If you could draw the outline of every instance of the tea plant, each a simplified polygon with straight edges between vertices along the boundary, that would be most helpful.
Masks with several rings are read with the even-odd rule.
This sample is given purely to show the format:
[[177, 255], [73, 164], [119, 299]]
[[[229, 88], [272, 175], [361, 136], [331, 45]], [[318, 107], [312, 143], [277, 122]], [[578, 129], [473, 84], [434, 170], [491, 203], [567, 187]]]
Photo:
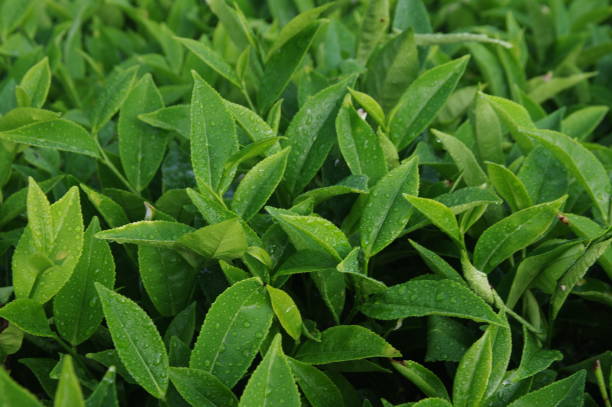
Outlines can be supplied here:
[[608, 0], [471, 0], [467, 1], [377, 0], [206, 0], [4, 0], [0, 2], [0, 342], [0, 406], [108, 407], [113, 406], [397, 406], [436, 407], [609, 406], [612, 388], [612, 286], [611, 124], [612, 88], [612, 7]]

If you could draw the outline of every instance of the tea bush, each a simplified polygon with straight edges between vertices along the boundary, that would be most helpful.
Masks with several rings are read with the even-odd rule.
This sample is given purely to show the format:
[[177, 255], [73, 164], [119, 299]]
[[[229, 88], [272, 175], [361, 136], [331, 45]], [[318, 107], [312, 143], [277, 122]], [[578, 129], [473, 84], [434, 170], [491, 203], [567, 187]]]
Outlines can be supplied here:
[[0, 406], [110, 407], [123, 406], [503, 407], [610, 406], [612, 355], [612, 289], [611, 206], [612, 6], [608, 0], [336, 0], [97, 0], [4, 0], [0, 2], [0, 342]]

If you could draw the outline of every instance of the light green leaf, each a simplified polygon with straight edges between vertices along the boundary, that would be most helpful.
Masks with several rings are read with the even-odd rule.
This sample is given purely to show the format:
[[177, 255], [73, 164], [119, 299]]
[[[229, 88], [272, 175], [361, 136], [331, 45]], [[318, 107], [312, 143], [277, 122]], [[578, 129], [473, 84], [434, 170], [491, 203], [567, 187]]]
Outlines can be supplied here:
[[300, 193], [316, 174], [324, 162], [336, 139], [334, 126], [337, 110], [349, 84], [355, 79], [351, 76], [346, 78], [310, 97], [293, 118], [285, 134], [288, 139], [287, 146], [291, 146], [285, 177], [285, 185], [292, 195]]
[[266, 62], [260, 87], [258, 91], [258, 107], [261, 112], [267, 112], [269, 108], [282, 94], [294, 73], [301, 64], [316, 35], [319, 30], [320, 24], [315, 22], [305, 28], [291, 38], [279, 48], [270, 53]]
[[65, 355], [62, 359], [62, 367], [58, 385], [54, 400], [54, 407], [86, 407], [78, 377], [75, 372], [71, 355]]
[[344, 401], [341, 392], [331, 379], [324, 373], [315, 367], [290, 358], [289, 362], [291, 369], [299, 387], [306, 398], [313, 406], [320, 407], [336, 407], [344, 405]]
[[122, 207], [109, 197], [98, 192], [89, 187], [84, 184], [80, 184], [81, 189], [84, 191], [90, 201], [102, 216], [106, 223], [112, 228], [122, 226], [129, 223], [125, 210]]
[[230, 390], [216, 377], [212, 374], [204, 370], [179, 367], [170, 367], [170, 379], [182, 397], [194, 407], [236, 407], [238, 404], [238, 400]]
[[488, 273], [510, 256], [517, 251], [528, 246], [541, 238], [552, 224], [565, 201], [567, 197], [563, 197], [558, 200], [533, 206], [514, 213], [489, 227], [481, 234], [475, 246], [473, 258], [474, 265], [477, 269]]
[[103, 317], [102, 309], [93, 283], [97, 282], [109, 288], [113, 287], [115, 279], [115, 266], [111, 251], [107, 242], [93, 238], [100, 229], [99, 221], [95, 216], [85, 232], [84, 239], [83, 252], [70, 278], [54, 299], [53, 312], [55, 323], [59, 333], [74, 346], [83, 342], [94, 333], [102, 321]]
[[369, 125], [364, 121], [350, 104], [350, 97], [349, 96], [339, 111], [335, 124], [338, 140], [338, 144], [343, 157], [350, 170], [353, 175], [367, 175], [370, 185], [375, 185], [378, 180], [385, 175], [387, 171], [386, 164], [383, 152], [377, 136]]
[[577, 180], [591, 198], [599, 216], [604, 222], [608, 222], [610, 203], [610, 195], [612, 192], [612, 187], [607, 173], [604, 167], [595, 155], [575, 140], [561, 133], [548, 130], [531, 130], [521, 129], [521, 131], [540, 142], [554, 154], [556, 158], [564, 164], [570, 173], [572, 173]]
[[35, 407], [42, 407], [43, 405], [26, 389], [21, 386], [12, 379], [6, 371], [4, 367], [0, 367], [0, 403], [4, 406]]
[[487, 171], [490, 182], [492, 183], [498, 193], [508, 204], [513, 212], [526, 208], [532, 205], [530, 197], [525, 186], [519, 177], [518, 177], [510, 170], [502, 165], [491, 162], [487, 162]]
[[50, 337], [56, 336], [51, 330], [44, 310], [41, 304], [33, 300], [25, 298], [18, 299], [12, 301], [0, 308], [0, 316], [16, 326], [25, 332], [35, 336]]
[[364, 194], [368, 193], [368, 178], [365, 176], [355, 176], [351, 175], [334, 185], [309, 190], [297, 196], [294, 201], [296, 204], [307, 200], [312, 199], [315, 206], [320, 203], [337, 196], [351, 193]]
[[178, 239], [185, 234], [194, 231], [191, 227], [182, 223], [166, 221], [140, 221], [127, 224], [126, 225], [96, 233], [95, 237], [99, 239], [111, 240], [121, 244], [130, 243], [166, 248], [171, 248], [175, 246]]
[[231, 66], [224, 61], [223, 57], [219, 55], [216, 51], [212, 49], [207, 45], [202, 42], [187, 38], [179, 38], [175, 38], [181, 43], [199, 59], [212, 69], [240, 89], [240, 81]]
[[466, 184], [469, 186], [476, 187], [488, 181], [486, 175], [478, 163], [473, 153], [462, 141], [455, 137], [436, 130], [432, 130], [433, 134], [439, 139], [454, 161], [458, 169], [462, 174]]
[[416, 386], [428, 397], [435, 397], [450, 400], [447, 390], [442, 382], [436, 374], [424, 366], [414, 361], [391, 360], [391, 365], [403, 376]]
[[548, 80], [543, 81], [540, 85], [531, 90], [528, 95], [536, 103], [541, 103], [553, 97], [564, 90], [573, 87], [579, 83], [596, 75], [594, 72], [577, 73], [567, 77], [554, 77]]
[[415, 248], [420, 256], [432, 272], [437, 274], [443, 277], [457, 282], [465, 285], [465, 282], [459, 273], [442, 258], [436, 253], [422, 246], [409, 238], [410, 244]]
[[535, 406], [544, 407], [554, 407], [562, 405], [573, 406], [579, 406], [583, 403], [586, 372], [581, 370], [566, 378], [555, 382], [521, 397], [507, 406], [510, 407], [531, 407]]
[[412, 280], [389, 287], [385, 292], [371, 296], [360, 309], [365, 315], [375, 319], [388, 320], [410, 317], [420, 317], [430, 315], [439, 315], [470, 319], [475, 321], [496, 324], [503, 324], [487, 303], [466, 286], [450, 280]]
[[491, 339], [491, 343], [492, 357], [491, 370], [485, 395], [485, 399], [490, 397], [496, 393], [500, 388], [505, 377], [510, 360], [512, 349], [512, 333], [505, 315], [501, 314], [500, 317], [504, 322], [504, 326], [491, 325], [486, 329], [490, 331]]
[[399, 236], [410, 218], [411, 214], [411, 205], [403, 198], [402, 194], [417, 194], [419, 186], [418, 159], [415, 157], [407, 161], [384, 176], [374, 187], [368, 196], [360, 222], [361, 245], [367, 258], [371, 257], [383, 249]]
[[97, 146], [95, 141], [87, 132], [84, 128], [74, 122], [63, 119], [56, 119], [32, 123], [10, 130], [0, 131], [0, 140], [10, 141], [16, 143], [77, 153], [97, 158], [99, 155]]
[[[8, 196], [0, 206], [0, 227], [22, 214], [26, 209], [27, 197], [30, 188], [26, 187], [15, 192]], [[64, 177], [60, 175], [60, 176], [53, 177], [39, 183], [38, 186], [46, 193], [52, 190]]]
[[253, 216], [257, 214], [266, 203], [280, 182], [284, 174], [287, 163], [287, 158], [289, 153], [289, 149], [285, 149], [275, 154], [270, 156], [256, 164], [244, 177], [236, 189], [231, 205], [232, 209], [246, 221], [250, 220]]
[[502, 149], [502, 143], [503, 141], [501, 124], [493, 108], [483, 95], [479, 93], [475, 100], [474, 114], [472, 122], [478, 150], [478, 154], [482, 162], [484, 159], [500, 164], [504, 164], [504, 153]]
[[520, 104], [507, 99], [495, 96], [480, 94], [485, 97], [490, 104], [494, 109], [503, 123], [509, 128], [512, 135], [523, 152], [528, 153], [534, 147], [531, 140], [520, 132], [518, 128], [535, 129], [536, 127], [526, 109]]
[[116, 350], [119, 357], [127, 370], [137, 383], [153, 396], [160, 399], [165, 396], [168, 385], [168, 376], [169, 364], [166, 349], [154, 323], [148, 315], [133, 301], [105, 287], [99, 283], [95, 283], [95, 287], [98, 292], [108, 327]]
[[404, 198], [409, 202], [419, 211], [428, 218], [431, 222], [452, 239], [461, 246], [463, 246], [463, 237], [454, 214], [451, 209], [442, 203], [432, 199], [422, 198], [412, 195], [404, 194]]
[[204, 227], [192, 232], [182, 235], [178, 241], [182, 246], [187, 247], [199, 254], [208, 258], [221, 259], [228, 261], [242, 256], [248, 247], [247, 239], [241, 223], [237, 218], [236, 218]]
[[129, 93], [136, 76], [138, 70], [138, 66], [134, 66], [127, 69], [116, 69], [107, 79], [100, 96], [95, 99], [95, 104], [90, 112], [92, 134], [96, 134], [111, 118], [122, 106]]
[[214, 191], [218, 190], [223, 174], [225, 162], [238, 150], [238, 144], [235, 125], [232, 117], [225, 106], [224, 101], [219, 94], [194, 71], [193, 73], [194, 85], [191, 103], [191, 159], [197, 183], [201, 189], [203, 184], [208, 184]]
[[567, 193], [568, 189], [568, 181], [567, 173], [563, 165], [553, 154], [553, 153], [543, 146], [536, 146], [527, 156], [523, 162], [519, 171], [518, 176], [525, 186], [533, 203], [542, 203], [557, 199]]
[[126, 99], [120, 111], [118, 123], [119, 147], [119, 154], [122, 166], [130, 183], [137, 191], [141, 191], [150, 183], [163, 159], [168, 141], [168, 137], [159, 130], [144, 123], [137, 118], [139, 114], [155, 111], [163, 107], [163, 100], [150, 74], [146, 74], [134, 85]]
[[367, 62], [372, 52], [384, 37], [389, 25], [390, 15], [390, 8], [388, 0], [369, 0], [358, 34], [358, 42], [356, 54], [357, 61], [363, 63]]
[[51, 72], [48, 57], [46, 57], [34, 65], [26, 72], [18, 86], [17, 98], [19, 106], [31, 106], [37, 108], [44, 106], [49, 90], [51, 82]]
[[201, 369], [213, 374], [229, 388], [233, 387], [244, 375], [257, 353], [268, 332], [274, 315], [263, 286], [259, 279], [251, 278], [237, 283], [227, 289], [219, 295], [208, 311], [192, 353], [189, 364], [191, 368]]
[[110, 366], [94, 390], [86, 400], [86, 407], [119, 407], [119, 402], [117, 397], [116, 380], [116, 370], [115, 366]]
[[273, 309], [281, 325], [290, 336], [297, 341], [299, 339], [302, 329], [302, 319], [299, 310], [290, 295], [280, 289], [267, 285], [266, 288], [270, 297], [270, 301]]
[[[36, 245], [36, 237], [29, 226], [25, 228], [24, 232], [19, 240], [13, 258], [13, 282], [17, 298], [31, 298], [42, 304], [52, 299], [70, 278], [76, 265], [80, 258], [83, 245], [83, 222], [81, 212], [79, 195], [77, 187], [72, 187], [64, 196], [50, 207], [51, 219], [46, 231], [48, 240], [43, 247]], [[38, 217], [38, 209], [31, 215]], [[28, 203], [32, 202], [28, 198]], [[36, 194], [41, 198], [40, 194]]]
[[451, 403], [448, 401], [444, 399], [438, 398], [429, 398], [421, 400], [420, 401], [412, 405], [411, 407], [452, 407]]
[[277, 406], [298, 407], [301, 405], [300, 400], [300, 396], [287, 359], [282, 349], [282, 339], [279, 333], [274, 338], [265, 356], [253, 373], [246, 386], [239, 403], [239, 407], [270, 407]]
[[364, 109], [366, 113], [370, 115], [378, 125], [383, 126], [385, 125], [385, 116], [384, 112], [382, 108], [374, 98], [367, 94], [353, 89], [349, 88], [349, 91], [351, 95], [360, 106]]
[[584, 141], [591, 138], [592, 133], [610, 110], [607, 106], [588, 106], [572, 113], [562, 121], [562, 132], [575, 139]]
[[188, 140], [190, 136], [190, 105], [173, 105], [175, 106], [163, 107], [157, 110], [146, 113], [139, 114], [136, 118], [151, 126], [166, 130], [176, 132]]
[[389, 122], [390, 138], [400, 151], [409, 145], [431, 122], [443, 106], [450, 95], [454, 90], [466, 67], [469, 57], [466, 56], [435, 67], [421, 74], [407, 89], [389, 116]]
[[492, 348], [491, 327], [489, 327], [482, 337], [473, 344], [467, 351], [459, 363], [453, 383], [453, 407], [470, 407], [480, 405], [485, 395], [492, 368]]

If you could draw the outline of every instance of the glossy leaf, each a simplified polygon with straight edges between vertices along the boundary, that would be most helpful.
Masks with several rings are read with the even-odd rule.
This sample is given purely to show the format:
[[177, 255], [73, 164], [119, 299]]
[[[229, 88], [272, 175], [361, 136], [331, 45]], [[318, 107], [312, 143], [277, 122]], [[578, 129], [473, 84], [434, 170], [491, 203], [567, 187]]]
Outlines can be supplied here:
[[566, 170], [562, 163], [548, 150], [542, 146], [537, 146], [526, 157], [518, 173], [518, 176], [525, 186], [533, 203], [539, 203], [546, 202], [557, 199], [564, 195], [568, 190], [568, 179]]
[[0, 317], [10, 322], [25, 332], [35, 336], [50, 337], [56, 336], [51, 330], [43, 307], [37, 302], [31, 299], [23, 298], [13, 300], [0, 308]]
[[240, 88], [240, 82], [234, 71], [218, 53], [203, 42], [187, 38], [178, 38], [176, 39], [188, 49], [199, 59], [220, 75], [236, 86]]
[[99, 239], [111, 240], [122, 244], [129, 243], [145, 245], [164, 248], [169, 248], [174, 247], [178, 238], [194, 230], [191, 227], [181, 223], [165, 221], [140, 221], [127, 224], [126, 225], [96, 233], [95, 237]]
[[238, 282], [219, 295], [207, 313], [199, 335], [191, 355], [189, 367], [204, 370], [213, 374], [224, 384], [231, 389], [243, 376], [255, 357], [271, 325], [273, 312], [263, 286], [258, 279], [252, 278]]
[[482, 95], [478, 95], [475, 100], [474, 114], [473, 121], [474, 133], [476, 140], [476, 144], [478, 148], [478, 154], [481, 160], [488, 160], [500, 164], [504, 164], [504, 153], [502, 147], [503, 138], [501, 124], [494, 109]]
[[44, 405], [38, 401], [34, 395], [14, 381], [9, 375], [3, 366], [0, 370], [0, 401], [4, 405], [9, 406], [32, 407], [41, 407]]
[[453, 406], [460, 407], [468, 407], [480, 404], [484, 398], [492, 368], [492, 345], [491, 330], [489, 328], [482, 337], [473, 344], [467, 351], [459, 363], [453, 383]]
[[150, 75], [146, 75], [133, 86], [120, 111], [118, 123], [119, 147], [119, 153], [123, 169], [131, 185], [138, 191], [143, 190], [151, 181], [159, 167], [164, 156], [168, 139], [160, 130], [151, 127], [138, 119], [138, 115], [156, 110], [163, 107], [163, 100]]
[[486, 303], [466, 286], [450, 280], [412, 280], [389, 287], [385, 292], [372, 296], [360, 309], [365, 315], [375, 319], [388, 320], [410, 317], [420, 317], [430, 315], [439, 315], [470, 319], [479, 322], [485, 322], [495, 324], [501, 324], [499, 318]]
[[192, 232], [182, 235], [178, 241], [181, 245], [190, 249], [203, 256], [210, 258], [228, 260], [241, 257], [248, 247], [247, 239], [241, 222], [236, 218], [207, 226]]
[[463, 177], [467, 185], [474, 187], [479, 186], [486, 182], [487, 178], [484, 172], [478, 163], [475, 157], [468, 147], [460, 140], [456, 137], [454, 137], [436, 130], [433, 130], [434, 135], [441, 141], [445, 148], [449, 153]]
[[300, 389], [307, 399], [313, 406], [322, 407], [336, 407], [344, 403], [341, 392], [331, 379], [324, 373], [315, 367], [305, 363], [293, 359], [289, 359], [289, 363], [293, 374]]
[[408, 360], [410, 361], [392, 361], [392, 366], [403, 376], [416, 386], [427, 396], [432, 397], [436, 397], [449, 400], [450, 398], [444, 385], [437, 375], [422, 365], [417, 362]]
[[368, 329], [358, 325], [340, 325], [328, 329], [322, 332], [320, 342], [309, 341], [300, 346], [295, 356], [295, 358], [303, 362], [311, 364], [323, 364], [376, 357], [386, 357], [388, 358], [401, 356], [400, 352], [391, 345], [384, 339]]
[[455, 88], [465, 69], [468, 61], [468, 57], [464, 57], [435, 67], [421, 74], [408, 88], [402, 96], [395, 108], [390, 112], [389, 119], [390, 138], [400, 151], [407, 146], [429, 125]]
[[154, 323], [148, 315], [133, 301], [121, 295], [110, 290], [99, 283], [95, 283], [95, 287], [98, 293], [102, 306], [105, 318], [116, 350], [123, 364], [132, 377], [148, 392], [156, 398], [164, 398], [168, 385], [169, 364], [166, 349]]
[[122, 106], [129, 93], [136, 76], [138, 66], [135, 66], [124, 70], [120, 69], [115, 70], [112, 75], [108, 78], [101, 94], [96, 100], [94, 105], [90, 113], [92, 133], [95, 134], [101, 129]]
[[284, 291], [267, 285], [266, 288], [270, 297], [270, 301], [275, 314], [281, 325], [285, 330], [293, 339], [298, 340], [302, 330], [302, 318], [298, 308], [297, 307], [291, 296]]
[[218, 190], [221, 180], [225, 163], [238, 149], [235, 125], [232, 117], [228, 111], [222, 98], [209, 84], [194, 72], [193, 74], [194, 84], [191, 103], [191, 159], [196, 179], [201, 189], [201, 184], [207, 184], [214, 190]]
[[542, 349], [542, 348], [533, 334], [525, 329], [523, 329], [523, 343], [522, 354], [519, 366], [511, 375], [511, 379], [516, 382], [529, 378], [546, 369], [553, 363], [563, 359], [563, 354], [556, 350], [552, 350]]
[[234, 211], [244, 219], [248, 221], [259, 212], [266, 203], [282, 179], [287, 165], [288, 149], [282, 151], [270, 156], [256, 164], [244, 177], [236, 189], [231, 206]]
[[78, 345], [90, 337], [96, 330], [102, 321], [103, 317], [102, 309], [93, 283], [97, 282], [109, 288], [113, 287], [115, 279], [115, 266], [111, 251], [107, 242], [95, 238], [94, 236], [100, 229], [99, 221], [94, 217], [85, 232], [84, 239], [83, 252], [70, 278], [54, 299], [53, 306], [53, 313], [56, 326], [60, 334], [73, 345]]
[[188, 368], [170, 367], [170, 379], [182, 397], [195, 407], [222, 407], [220, 406], [234, 407], [238, 405], [238, 401], [232, 392], [218, 379], [212, 374], [203, 370]]
[[517, 251], [537, 241], [547, 230], [555, 219], [558, 212], [565, 201], [565, 197], [554, 201], [537, 205], [517, 212], [503, 219], [486, 229], [479, 238], [475, 246], [473, 258], [475, 267], [487, 273]]
[[384, 36], [389, 25], [390, 15], [390, 8], [388, 0], [381, 0], [377, 1], [369, 1], [363, 19], [359, 33], [358, 44], [356, 54], [357, 60], [363, 63], [367, 61], [371, 53], [375, 48]]
[[277, 334], [274, 338], [265, 356], [253, 373], [246, 386], [240, 400], [239, 407], [262, 407], [275, 406], [281, 404], [289, 407], [300, 406], [300, 396], [289, 365], [287, 357], [283, 354], [281, 335]]
[[560, 405], [563, 403], [569, 405], [581, 405], [583, 402], [586, 372], [582, 370], [566, 378], [555, 382], [549, 385], [521, 397], [515, 401], [508, 405], [508, 407], [525, 407], [537, 405], [543, 407], [551, 407]]
[[417, 194], [419, 186], [418, 159], [412, 158], [388, 173], [375, 185], [367, 198], [367, 202], [363, 211], [360, 224], [361, 245], [367, 258], [377, 253], [392, 242], [401, 233], [411, 216], [411, 206], [401, 194]]
[[488, 162], [487, 165], [487, 171], [489, 179], [497, 192], [508, 204], [513, 212], [526, 208], [532, 205], [530, 197], [525, 186], [520, 179], [511, 171], [505, 167], [496, 163]]
[[62, 358], [62, 367], [58, 385], [54, 400], [54, 407], [85, 407], [85, 403], [80, 384], [73, 365], [72, 358], [69, 354]]
[[420, 198], [413, 195], [404, 194], [404, 196], [413, 206], [417, 210], [427, 217], [431, 222], [462, 247], [463, 244], [463, 238], [455, 217], [451, 209], [436, 200], [425, 198]]
[[31, 67], [24, 75], [18, 88], [19, 90], [17, 94], [18, 103], [22, 106], [31, 106], [37, 108], [44, 106], [51, 84], [51, 71], [48, 58], [46, 57], [39, 62]]

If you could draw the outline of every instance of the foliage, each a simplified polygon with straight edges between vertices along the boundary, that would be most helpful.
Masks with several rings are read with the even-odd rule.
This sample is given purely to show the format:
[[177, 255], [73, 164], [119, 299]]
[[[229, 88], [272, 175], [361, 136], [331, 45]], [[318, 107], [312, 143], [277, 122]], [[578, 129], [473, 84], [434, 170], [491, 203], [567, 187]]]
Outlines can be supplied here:
[[612, 308], [612, 119], [612, 6], [609, 0], [335, 0], [48, 0], [0, 0], [0, 362], [0, 406], [111, 406], [413, 406], [417, 407], [610, 406]]

